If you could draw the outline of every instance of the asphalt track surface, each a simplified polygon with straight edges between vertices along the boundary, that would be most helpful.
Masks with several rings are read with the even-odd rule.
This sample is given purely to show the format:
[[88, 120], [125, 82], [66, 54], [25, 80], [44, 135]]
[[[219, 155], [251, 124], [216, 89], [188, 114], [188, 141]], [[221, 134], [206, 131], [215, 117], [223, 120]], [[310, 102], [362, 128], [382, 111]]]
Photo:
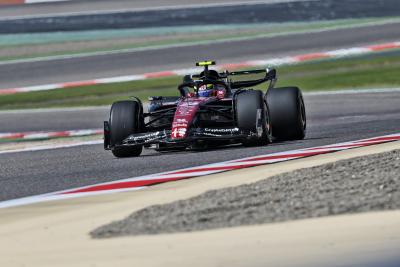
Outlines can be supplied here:
[[102, 128], [102, 121], [108, 118], [110, 107], [94, 107], [70, 109], [71, 108], [63, 109], [53, 109], [18, 111], [0, 111], [0, 122], [1, 128], [0, 132], [9, 132], [13, 133], [17, 132], [38, 131], [64, 131], [74, 129], [74, 130]]
[[[305, 100], [308, 116], [308, 132], [305, 140], [277, 143], [265, 147], [246, 148], [237, 146], [202, 152], [158, 153], [147, 149], [140, 158], [115, 159], [110, 152], [103, 151], [102, 145], [83, 146], [70, 148], [6, 154], [0, 155], [0, 200], [5, 200], [71, 188], [86, 185], [159, 172], [235, 159], [244, 157], [347, 141], [389, 134], [398, 132], [400, 127], [400, 91], [389, 92], [356, 94], [306, 95]], [[65, 127], [84, 123], [72, 120], [69, 126], [68, 121], [72, 117], [69, 113], [59, 114], [54, 112], [27, 114], [27, 119], [31, 116], [37, 119], [47, 118], [50, 126], [52, 116], [65, 122]], [[85, 118], [89, 122], [100, 126], [107, 113], [102, 109], [95, 116], [92, 111], [81, 110], [79, 114], [81, 118]], [[0, 120], [0, 126], [5, 124]]]
[[358, 1], [336, 0], [324, 0], [322, 1], [299, 1], [287, 3], [255, 3], [257, 2], [230, 4], [207, 4], [188, 7], [161, 9], [157, 7], [153, 9], [136, 11], [122, 10], [118, 12], [66, 15], [62, 16], [36, 17], [21, 19], [4, 19], [0, 25], [0, 33], [20, 33], [66, 31], [132, 28], [202, 25], [206, 26], [214, 24], [241, 23], [314, 21], [318, 20], [360, 18], [391, 16], [397, 16], [400, 10], [400, 6], [396, 0], [370, 0]]
[[269, 22], [271, 23], [326, 20], [341, 19], [367, 18], [389, 16], [398, 16], [400, 8], [397, 0], [336, 0], [308, 1], [304, 0], [285, 3], [255, 2], [217, 3], [199, 3], [193, 6], [187, 4], [177, 8], [170, 5], [170, 8], [158, 7], [156, 1], [154, 8], [150, 9], [135, 10], [123, 9], [117, 12], [112, 12], [70, 15], [26, 18], [22, 19], [5, 19], [0, 24], [0, 33], [19, 33], [65, 31], [134, 28], [201, 25], [207, 26], [214, 24], [231, 24]]
[[382, 25], [368, 26], [310, 33], [306, 33], [239, 41], [180, 47], [134, 52], [126, 52], [113, 54], [61, 59], [48, 61], [29, 62], [0, 65], [0, 88], [11, 88], [52, 83], [67, 82], [124, 75], [139, 74], [150, 72], [193, 67], [194, 62], [206, 59], [212, 59], [222, 63], [231, 63], [254, 59], [265, 59], [311, 52], [345, 48], [361, 45], [391, 41], [397, 41], [400, 35], [400, 22]]
[[195, 7], [201, 5], [227, 5], [245, 3], [272, 3], [289, 2], [302, 1], [300, 0], [202, 0], [201, 2], [198, 0], [136, 0], [115, 0], [111, 1], [107, 0], [74, 0], [64, 2], [44, 3], [29, 5], [2, 6], [0, 10], [0, 19], [13, 19], [18, 18], [51, 16], [64, 15], [87, 14], [93, 14], [115, 12], [123, 10], [124, 11], [136, 11], [156, 9], [160, 10], [172, 8], [184, 8]]

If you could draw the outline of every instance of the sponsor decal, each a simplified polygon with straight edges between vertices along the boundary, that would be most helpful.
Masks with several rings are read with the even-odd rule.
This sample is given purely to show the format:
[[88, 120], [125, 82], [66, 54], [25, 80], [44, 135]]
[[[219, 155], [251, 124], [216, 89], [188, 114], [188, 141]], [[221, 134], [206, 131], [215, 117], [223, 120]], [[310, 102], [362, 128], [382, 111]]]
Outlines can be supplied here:
[[175, 138], [181, 138], [185, 137], [187, 129], [182, 127], [176, 127], [178, 128], [174, 128], [172, 132], [172, 137]]
[[156, 139], [161, 137], [162, 135], [163, 134], [159, 131], [157, 131], [157, 132], [145, 134], [138, 136], [131, 136], [127, 138], [128, 143], [129, 142], [133, 141], [134, 142], [138, 142], [143, 141], [148, 142]]
[[173, 123], [172, 126], [172, 128], [187, 128], [188, 126], [188, 120], [184, 118], [176, 118]]
[[192, 114], [195, 109], [197, 109], [196, 105], [192, 106], [187, 106], [179, 107], [177, 111], [177, 114], [183, 116], [189, 115]]
[[171, 128], [175, 128], [182, 127], [187, 128], [187, 124], [181, 123], [173, 123], [173, 127]]
[[164, 106], [175, 105], [176, 105], [176, 102], [162, 102], [161, 104]]
[[188, 123], [187, 119], [183, 118], [177, 118], [176, 121], [178, 123], [186, 123], [187, 124]]
[[239, 132], [239, 128], [235, 127], [236, 128], [206, 128], [205, 127], [204, 132], [213, 133], [234, 133]]

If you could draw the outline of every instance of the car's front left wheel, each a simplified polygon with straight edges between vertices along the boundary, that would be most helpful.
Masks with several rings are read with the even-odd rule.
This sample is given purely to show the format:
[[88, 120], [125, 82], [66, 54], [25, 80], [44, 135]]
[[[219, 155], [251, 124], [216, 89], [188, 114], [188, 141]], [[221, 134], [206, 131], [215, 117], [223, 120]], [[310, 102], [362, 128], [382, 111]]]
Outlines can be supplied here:
[[110, 126], [110, 143], [112, 148], [111, 150], [114, 156], [119, 158], [130, 157], [135, 157], [139, 156], [142, 152], [143, 146], [122, 146], [122, 141], [130, 135], [139, 131], [140, 123], [139, 118], [141, 109], [138, 102], [134, 101], [119, 101], [114, 103], [111, 108], [109, 124]]

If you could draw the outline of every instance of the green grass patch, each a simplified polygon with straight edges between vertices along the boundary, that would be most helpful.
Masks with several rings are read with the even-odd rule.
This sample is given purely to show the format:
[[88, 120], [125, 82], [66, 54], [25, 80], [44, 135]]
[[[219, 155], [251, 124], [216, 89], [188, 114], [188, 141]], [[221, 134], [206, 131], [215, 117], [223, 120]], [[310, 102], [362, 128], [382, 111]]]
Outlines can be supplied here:
[[[277, 67], [279, 80], [276, 86], [289, 86], [294, 85], [299, 87], [304, 91], [317, 91], [342, 89], [375, 88], [400, 87], [400, 50], [372, 54], [368, 56], [331, 60], [324, 60], [288, 66]], [[115, 101], [129, 98], [131, 96], [136, 96], [145, 101], [148, 96], [167, 95], [178, 95], [177, 86], [181, 81], [181, 77], [169, 77], [149, 80], [108, 84], [43, 91], [0, 96], [0, 109], [35, 108], [54, 107], [108, 105]]]
[[289, 66], [279, 67], [277, 72], [280, 74], [277, 86], [297, 85], [305, 91], [316, 91], [329, 90], [367, 88], [400, 87], [400, 51], [392, 51], [390, 52], [382, 53], [361, 57], [341, 59], [312, 62]]

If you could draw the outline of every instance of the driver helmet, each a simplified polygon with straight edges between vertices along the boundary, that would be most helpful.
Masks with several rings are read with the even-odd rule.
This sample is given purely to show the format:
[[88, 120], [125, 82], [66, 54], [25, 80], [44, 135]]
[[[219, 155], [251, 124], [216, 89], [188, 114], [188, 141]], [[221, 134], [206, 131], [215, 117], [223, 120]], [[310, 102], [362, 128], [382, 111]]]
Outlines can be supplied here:
[[198, 95], [201, 97], [209, 97], [213, 95], [214, 95], [215, 89], [213, 84], [206, 84], [199, 87]]

